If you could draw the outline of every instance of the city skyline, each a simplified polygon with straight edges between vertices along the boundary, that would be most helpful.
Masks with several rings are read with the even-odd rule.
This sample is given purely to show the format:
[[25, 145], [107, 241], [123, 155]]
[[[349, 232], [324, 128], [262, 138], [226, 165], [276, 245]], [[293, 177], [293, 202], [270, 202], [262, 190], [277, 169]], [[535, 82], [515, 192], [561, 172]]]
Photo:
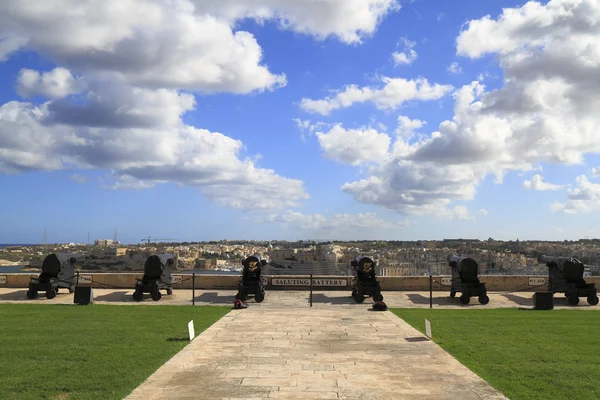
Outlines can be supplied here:
[[261, 0], [257, 2], [200, 0], [105, 2], [58, 0], [0, 6], [0, 83], [5, 89], [0, 95], [0, 209], [0, 243], [41, 243], [45, 228], [48, 243], [77, 243], [112, 238], [116, 227], [123, 243], [139, 243], [143, 237], [171, 238], [177, 241], [242, 240], [438, 240], [449, 238], [516, 240], [574, 240], [600, 236], [597, 216], [600, 209], [600, 97], [596, 78], [600, 72], [600, 5], [590, 0], [459, 2], [374, 0], [316, 1], [309, 5], [293, 0]]

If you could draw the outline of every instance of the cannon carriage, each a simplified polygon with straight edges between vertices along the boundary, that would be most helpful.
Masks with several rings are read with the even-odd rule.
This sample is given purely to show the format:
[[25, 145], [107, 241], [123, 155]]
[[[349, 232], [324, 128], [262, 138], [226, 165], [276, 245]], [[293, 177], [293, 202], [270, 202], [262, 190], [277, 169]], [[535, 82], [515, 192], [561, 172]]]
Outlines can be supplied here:
[[365, 297], [373, 297], [374, 302], [379, 302], [383, 301], [383, 296], [381, 293], [381, 287], [379, 281], [377, 280], [375, 270], [376, 264], [371, 257], [364, 256], [362, 257], [358, 257], [350, 263], [355, 272], [355, 276], [352, 281], [352, 296], [357, 303], [364, 303]]
[[28, 299], [34, 299], [38, 297], [38, 292], [44, 291], [47, 299], [53, 299], [57, 294], [60, 288], [68, 289], [69, 293], [73, 293], [75, 289], [75, 270], [74, 266], [76, 262], [76, 255], [68, 253], [52, 253], [45, 257], [42, 264], [42, 273], [37, 277], [31, 277], [29, 287], [26, 295]]
[[248, 295], [253, 295], [256, 302], [261, 303], [265, 297], [265, 287], [261, 278], [262, 268], [267, 265], [267, 261], [263, 259], [258, 255], [248, 257], [242, 261], [243, 270], [242, 271], [242, 277], [238, 285], [238, 291], [234, 299], [244, 302], [247, 299]]
[[490, 303], [485, 283], [481, 283], [478, 277], [479, 269], [478, 263], [473, 259], [469, 257], [460, 257], [454, 254], [448, 256], [448, 261], [452, 271], [452, 277], [450, 291], [450, 296], [455, 297], [457, 292], [461, 292], [460, 302], [465, 305], [470, 304], [470, 297], [478, 297], [479, 303], [483, 305]]
[[160, 290], [166, 290], [167, 295], [172, 295], [172, 270], [175, 263], [175, 256], [170, 254], [162, 254], [160, 255], [153, 255], [147, 258], [144, 265], [144, 274], [142, 279], [137, 279], [133, 297], [134, 301], [142, 301], [144, 293], [149, 293], [153, 301], [159, 301], [162, 296]]
[[580, 297], [587, 297], [588, 304], [593, 305], [597, 305], [599, 301], [595, 284], [587, 283], [583, 278], [585, 266], [582, 262], [575, 258], [567, 257], [556, 257], [540, 255], [538, 261], [546, 264], [548, 268], [548, 284], [547, 291], [554, 293], [564, 293], [567, 300], [570, 305], [578, 305]]

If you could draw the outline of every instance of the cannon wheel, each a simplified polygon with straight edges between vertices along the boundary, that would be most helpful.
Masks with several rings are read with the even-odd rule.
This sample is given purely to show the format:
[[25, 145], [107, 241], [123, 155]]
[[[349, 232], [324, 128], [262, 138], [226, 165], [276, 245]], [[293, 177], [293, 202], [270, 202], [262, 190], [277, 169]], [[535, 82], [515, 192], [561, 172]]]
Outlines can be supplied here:
[[357, 292], [353, 292], [353, 297], [357, 304], [358, 302], [359, 304], [364, 302], [365, 298], [363, 294], [356, 291]]
[[489, 303], [489, 298], [486, 294], [479, 296], [479, 298], [478, 299], [480, 304], [485, 305]]
[[26, 295], [28, 299], [36, 299], [38, 296], [38, 294], [37, 290], [31, 289], [29, 289]]
[[157, 289], [156, 291], [151, 294], [152, 300], [155, 301], [159, 301], [161, 299], [162, 295], [160, 292], [161, 291]]
[[470, 297], [467, 293], [463, 293], [460, 297], [460, 302], [464, 305], [468, 305], [470, 301]]
[[265, 298], [265, 294], [264, 292], [260, 292], [256, 294], [254, 298], [257, 303], [261, 303], [264, 299]]
[[166, 289], [167, 296], [168, 295], [172, 295], [173, 292], [172, 289]]
[[456, 292], [455, 291], [451, 291], [450, 293], [450, 297], [453, 298], [456, 296]]
[[46, 291], [46, 298], [48, 299], [52, 299], [56, 297], [57, 293], [58, 292], [54, 289], [50, 289]]
[[567, 299], [569, 304], [573, 306], [577, 305], [579, 302], [579, 297], [576, 295], [569, 295]]
[[375, 302], [379, 302], [383, 301], [383, 295], [379, 292], [374, 294], [373, 299]]
[[133, 294], [133, 297], [134, 301], [138, 302], [142, 300], [143, 298], [143, 293], [141, 291], [135, 290]]
[[591, 295], [587, 297], [588, 304], [589, 304], [593, 306], [597, 305], [599, 303], [599, 299], [597, 295]]
[[68, 289], [70, 294], [73, 294], [75, 291], [75, 289], [70, 287]]

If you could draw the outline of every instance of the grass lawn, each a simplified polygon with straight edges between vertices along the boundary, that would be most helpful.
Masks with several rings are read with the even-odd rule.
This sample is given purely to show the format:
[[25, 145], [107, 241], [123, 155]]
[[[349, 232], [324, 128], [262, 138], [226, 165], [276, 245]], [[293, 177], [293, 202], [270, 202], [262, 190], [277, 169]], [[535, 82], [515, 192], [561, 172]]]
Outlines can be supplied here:
[[508, 309], [468, 310], [391, 309], [394, 313], [419, 330], [425, 332], [424, 318], [431, 322], [433, 340], [462, 363], [512, 400], [587, 399], [600, 399], [600, 311], [561, 310], [539, 311]]
[[187, 327], [189, 320], [193, 319], [196, 333], [200, 333], [230, 311], [230, 307], [198, 306], [186, 306], [52, 305], [0, 304], [0, 399], [122, 399], [189, 342]]

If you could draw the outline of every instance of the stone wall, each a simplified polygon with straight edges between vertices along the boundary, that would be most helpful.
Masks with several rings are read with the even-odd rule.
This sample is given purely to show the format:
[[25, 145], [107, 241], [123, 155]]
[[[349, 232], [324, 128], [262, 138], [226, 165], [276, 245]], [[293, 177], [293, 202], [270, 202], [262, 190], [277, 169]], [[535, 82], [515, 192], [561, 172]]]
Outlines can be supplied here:
[[[544, 284], [540, 284], [538, 280], [545, 276], [505, 276], [483, 275], [479, 277], [481, 282], [485, 283], [489, 291], [537, 291], [544, 290]], [[143, 273], [80, 273], [80, 286], [89, 286], [88, 281], [91, 277], [93, 288], [100, 288], [133, 289], [137, 279], [141, 279]], [[383, 291], [429, 291], [429, 277], [379, 277]], [[233, 275], [201, 275], [195, 276], [195, 288], [200, 289], [226, 289], [235, 290], [241, 276]], [[308, 290], [309, 277], [305, 276], [279, 276], [267, 276], [268, 290]], [[314, 278], [313, 289], [318, 290], [330, 289], [335, 290], [349, 290], [352, 277], [334, 276]], [[30, 277], [37, 277], [39, 274], [0, 274], [0, 287], [19, 288], [24, 288], [28, 287]], [[180, 283], [174, 283], [174, 289], [192, 289], [192, 274], [173, 274], [174, 279], [181, 279]], [[441, 282], [448, 283], [450, 276], [434, 276], [433, 291], [447, 291], [450, 289]], [[600, 277], [585, 277], [587, 283], [596, 283], [600, 290]], [[319, 283], [336, 286], [318, 286]], [[530, 282], [530, 278], [537, 281]]]

